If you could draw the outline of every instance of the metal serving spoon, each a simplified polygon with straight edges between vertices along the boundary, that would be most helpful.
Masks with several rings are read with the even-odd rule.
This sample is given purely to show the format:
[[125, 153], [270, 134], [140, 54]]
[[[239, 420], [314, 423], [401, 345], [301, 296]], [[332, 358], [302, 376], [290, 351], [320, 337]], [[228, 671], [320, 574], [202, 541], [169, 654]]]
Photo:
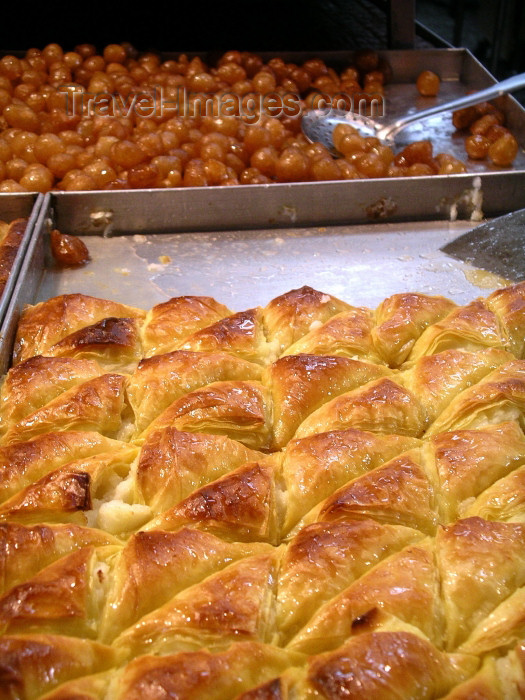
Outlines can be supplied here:
[[358, 129], [363, 137], [373, 136], [378, 138], [387, 145], [393, 146], [398, 133], [407, 126], [413, 123], [442, 112], [456, 110], [476, 104], [525, 87], [525, 73], [521, 73], [476, 92], [467, 95], [402, 117], [389, 124], [384, 124], [373, 118], [346, 111], [331, 108], [311, 110], [307, 111], [302, 117], [302, 130], [307, 139], [311, 142], [320, 142], [332, 152], [337, 153], [333, 141], [333, 132], [336, 126], [341, 123], [349, 124]]

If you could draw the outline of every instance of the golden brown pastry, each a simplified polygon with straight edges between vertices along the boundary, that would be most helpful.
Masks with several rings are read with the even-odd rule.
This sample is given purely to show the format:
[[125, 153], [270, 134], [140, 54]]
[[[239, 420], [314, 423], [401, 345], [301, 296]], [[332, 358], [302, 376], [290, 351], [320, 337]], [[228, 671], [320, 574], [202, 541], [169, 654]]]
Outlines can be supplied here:
[[372, 330], [372, 337], [376, 350], [385, 362], [392, 367], [398, 367], [402, 365], [409, 355], [416, 341], [426, 328], [438, 322], [454, 310], [456, 305], [450, 300], [440, 296], [431, 296], [418, 293], [403, 293], [392, 295], [383, 301], [378, 307], [375, 314], [375, 325]]
[[271, 393], [260, 381], [218, 381], [191, 392], [176, 400], [155, 419], [140, 437], [143, 441], [153, 432], [170, 426], [181, 431], [200, 432], [227, 436], [242, 443], [252, 449], [262, 449], [269, 448], [271, 444]]
[[15, 343], [13, 365], [35, 355], [46, 355], [50, 348], [68, 336], [86, 327], [108, 318], [126, 318], [143, 320], [145, 316], [144, 311], [119, 303], [80, 294], [66, 294], [29, 307], [24, 310], [20, 319]]
[[514, 359], [509, 353], [499, 349], [489, 348], [474, 353], [458, 349], [446, 350], [432, 355], [424, 356], [415, 361], [411, 367], [399, 375], [397, 379], [415, 395], [416, 395], [424, 407], [428, 422], [434, 421], [448, 406], [452, 400], [462, 391], [479, 382], [492, 371]]
[[199, 330], [216, 322], [232, 313], [228, 308], [210, 297], [200, 296], [180, 296], [157, 305], [147, 312], [142, 330], [142, 341], [145, 356], [149, 357], [169, 352], [175, 349], [182, 340]]
[[306, 625], [321, 607], [355, 582], [389, 556], [422, 539], [422, 534], [416, 530], [394, 525], [382, 524], [370, 519], [358, 520], [343, 520], [329, 523], [317, 522], [302, 528], [291, 541], [285, 552], [279, 573], [276, 622], [281, 635], [280, 642], [285, 644]]
[[438, 523], [437, 502], [437, 479], [433, 463], [425, 458], [423, 449], [415, 448], [359, 476], [337, 490], [308, 513], [303, 520], [305, 524], [318, 520], [330, 522], [345, 518], [372, 518], [382, 523], [398, 524], [417, 529], [424, 533], [434, 534]]
[[340, 487], [362, 474], [419, 444], [417, 439], [396, 435], [380, 435], [369, 432], [352, 429], [317, 434], [306, 438], [291, 441], [285, 449], [282, 470], [286, 493], [286, 516], [282, 534], [287, 532], [297, 523], [300, 518], [321, 501], [330, 496]]
[[213, 435], [202, 433], [189, 433], [169, 427], [150, 433], [142, 447], [137, 468], [137, 486], [141, 499], [156, 513], [164, 511], [176, 504], [197, 489], [250, 461], [255, 461], [264, 456], [262, 453], [248, 448], [241, 443], [222, 435]]
[[130, 657], [148, 653], [167, 654], [179, 651], [203, 648], [220, 648], [240, 638], [247, 641], [271, 642], [273, 637], [274, 597], [274, 588], [281, 550], [269, 547], [268, 553], [245, 557], [176, 595], [167, 603], [146, 615], [120, 635], [114, 642], [114, 648]]
[[497, 316], [504, 330], [506, 336], [508, 349], [519, 359], [524, 359], [525, 343], [525, 281], [518, 284], [494, 291], [487, 299], [487, 305]]
[[241, 640], [226, 649], [215, 653], [205, 650], [185, 652], [160, 657], [154, 656], [143, 656], [128, 664], [119, 677], [113, 679], [113, 687], [110, 696], [116, 700], [150, 700], [161, 697], [174, 697], [187, 699], [220, 700], [227, 698], [234, 698], [240, 693], [278, 675], [291, 665], [296, 656], [275, 647], [246, 640]]
[[65, 357], [93, 359], [107, 372], [129, 372], [133, 370], [142, 356], [142, 349], [139, 331], [140, 326], [137, 318], [121, 318], [109, 317], [83, 328], [68, 335], [50, 347], [46, 349], [46, 355], [53, 357]]
[[71, 679], [111, 667], [117, 661], [114, 650], [93, 640], [50, 634], [32, 634], [0, 636], [0, 697], [8, 699], [13, 698], [22, 698], [26, 700], [32, 700], [40, 697], [48, 690]]
[[47, 524], [28, 526], [10, 522], [0, 524], [0, 591], [3, 592], [29, 579], [45, 567], [64, 556], [79, 549], [92, 545], [96, 547], [106, 545], [119, 543], [117, 539], [108, 533], [101, 530], [78, 526], [73, 524]]
[[402, 629], [389, 631], [365, 632], [352, 638], [337, 650], [312, 657], [309, 661], [306, 676], [297, 689], [299, 697], [308, 699], [317, 697], [333, 700], [372, 698], [376, 700], [396, 700], [400, 698], [409, 698], [413, 700], [430, 700], [444, 695], [447, 691], [467, 678], [475, 671], [478, 663], [477, 659], [464, 654], [447, 654], [437, 649], [419, 632]]
[[[514, 611], [512, 619], [497, 611], [507, 603], [512, 595], [520, 594], [525, 583], [525, 525], [518, 523], [489, 522], [477, 517], [473, 517], [458, 521], [438, 532], [436, 543], [441, 575], [441, 584], [447, 622], [446, 629], [446, 645], [451, 651], [459, 647], [469, 653], [475, 654], [497, 648], [512, 640], [520, 613], [519, 606], [511, 606]], [[499, 625], [503, 625], [497, 636], [489, 642], [488, 637]]]
[[268, 339], [273, 346], [276, 358], [282, 354], [286, 349], [320, 324], [323, 324], [336, 314], [352, 310], [351, 306], [343, 301], [307, 286], [292, 290], [277, 297], [270, 301], [264, 309], [264, 323], [268, 333]]
[[308, 333], [288, 347], [284, 354], [288, 355], [309, 354], [342, 356], [381, 364], [381, 359], [374, 347], [372, 335], [373, 323], [373, 313], [367, 308], [355, 307], [334, 316], [323, 324], [319, 321], [314, 321]]
[[497, 317], [483, 300], [477, 300], [463, 307], [458, 307], [440, 321], [428, 327], [422, 334], [414, 345], [408, 359], [414, 360], [424, 355], [429, 355], [449, 349], [460, 348], [470, 351], [476, 351], [486, 347], [505, 348], [506, 344], [505, 334]]
[[462, 517], [478, 516], [488, 520], [495, 520], [525, 522], [525, 467], [522, 466], [492, 484], [476, 497], [465, 501], [460, 513]]
[[175, 352], [159, 355], [141, 361], [129, 381], [127, 387], [128, 398], [135, 415], [136, 432], [140, 434], [145, 428], [177, 399], [197, 389], [218, 381], [260, 380], [262, 371], [260, 366], [224, 352], [211, 353], [184, 351]]
[[434, 562], [434, 554], [431, 540], [409, 545], [385, 558], [333, 598], [320, 605], [314, 614], [289, 642], [288, 648], [309, 654], [319, 653], [339, 647], [355, 634], [359, 635], [361, 619], [378, 609], [386, 616], [394, 618], [419, 629], [436, 646], [441, 644], [444, 620], [439, 591], [439, 575]]
[[3, 434], [27, 416], [33, 413], [61, 395], [65, 391], [77, 387], [87, 381], [100, 377], [103, 373], [97, 363], [86, 359], [54, 358], [35, 356], [11, 368], [4, 379], [0, 393], [0, 427]]
[[0, 597], [0, 629], [2, 634], [44, 633], [96, 639], [99, 620], [101, 596], [106, 580], [109, 559], [120, 547], [113, 545], [95, 547], [90, 545], [72, 552], [55, 561], [37, 573], [30, 579], [11, 588]]
[[[26, 523], [51, 522], [75, 522], [86, 526], [91, 521], [99, 526], [104, 522], [105, 529], [114, 531], [110, 521], [111, 515], [104, 511], [103, 501], [111, 501], [119, 483], [123, 484], [129, 472], [131, 463], [137, 455], [138, 450], [134, 447], [125, 447], [121, 450], [104, 453], [71, 462], [48, 473], [37, 481], [28, 485], [3, 503], [0, 507], [0, 521], [5, 522], [7, 520]], [[128, 529], [123, 521], [122, 532]]]
[[99, 433], [90, 431], [67, 431], [46, 433], [26, 442], [17, 442], [11, 445], [0, 447], [0, 503], [15, 495], [20, 491], [41, 479], [45, 475], [73, 461], [86, 458], [105, 452], [116, 452], [125, 448], [128, 444], [105, 437]]
[[146, 311], [81, 295], [66, 295], [26, 309], [19, 328], [15, 361], [0, 389], [0, 699], [83, 700], [324, 700], [518, 700], [525, 695], [525, 402], [523, 289], [521, 283], [461, 307], [442, 297], [403, 293], [393, 295], [374, 310], [354, 306], [309, 287], [289, 291], [263, 306], [236, 312], [207, 297], [177, 297]]
[[[499, 499], [500, 505], [515, 508], [521, 489], [516, 488], [516, 480], [521, 473], [519, 467], [525, 463], [525, 437], [517, 423], [511, 421], [487, 426], [476, 430], [463, 430], [440, 433], [434, 436], [428, 444], [428, 448], [435, 462], [439, 480], [439, 499], [440, 519], [441, 523], [449, 523], [464, 515], [478, 514], [487, 519], [507, 519], [497, 508], [498, 500], [496, 494], [505, 487], [503, 485], [509, 478], [514, 484], [506, 499]], [[493, 499], [499, 517], [490, 517], [488, 505]]]
[[284, 514], [279, 492], [279, 461], [268, 457], [265, 461], [250, 462], [193, 492], [177, 505], [153, 519], [146, 527], [150, 529], [174, 530], [184, 526], [192, 526], [201, 528], [233, 541], [255, 541], [279, 544], [281, 537], [281, 526]]
[[183, 528], [175, 532], [157, 530], [138, 532], [130, 537], [114, 564], [113, 573], [100, 623], [100, 638], [108, 643], [142, 617], [167, 603], [177, 594], [204, 580], [234, 562], [255, 554], [261, 554], [270, 552], [268, 544], [227, 542], [209, 533], [189, 528]]
[[96, 431], [108, 437], [117, 438], [123, 425], [123, 415], [126, 409], [125, 398], [125, 376], [117, 374], [103, 374], [64, 391], [58, 396], [45, 403], [42, 407], [32, 412], [10, 427], [4, 435], [3, 443], [7, 445], [31, 439], [45, 433], [71, 430]]
[[285, 446], [294, 435], [298, 427], [308, 416], [333, 397], [340, 395], [390, 373], [387, 368], [342, 357], [331, 357], [304, 354], [287, 356], [278, 360], [268, 368], [265, 380], [271, 386], [273, 402], [274, 445], [279, 448]]
[[416, 396], [400, 384], [389, 378], [384, 378], [367, 383], [356, 389], [343, 394], [327, 402], [304, 420], [295, 433], [295, 438], [301, 438], [318, 433], [351, 428], [387, 434], [396, 434], [414, 437], [419, 437], [423, 434], [427, 420], [423, 406]]
[[229, 352], [247, 361], [263, 364], [273, 358], [265, 336], [262, 311], [259, 307], [228, 316], [215, 323], [195, 332], [177, 345], [176, 349], [188, 351], [207, 352], [213, 353], [218, 352]]
[[460, 393], [441, 414], [430, 427], [426, 434], [430, 436], [442, 432], [450, 430], [478, 428], [493, 423], [508, 421], [516, 421], [523, 426], [523, 413], [525, 406], [525, 361], [514, 360], [500, 366], [478, 383]]

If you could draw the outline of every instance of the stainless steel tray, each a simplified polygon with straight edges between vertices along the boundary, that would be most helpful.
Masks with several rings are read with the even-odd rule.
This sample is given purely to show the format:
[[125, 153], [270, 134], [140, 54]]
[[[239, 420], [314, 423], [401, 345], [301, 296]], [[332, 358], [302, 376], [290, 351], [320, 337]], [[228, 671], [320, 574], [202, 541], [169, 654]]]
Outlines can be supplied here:
[[43, 195], [31, 194], [12, 194], [0, 193], [0, 220], [10, 222], [18, 218], [27, 218], [28, 222], [23, 239], [19, 247], [11, 268], [10, 273], [2, 294], [0, 296], [0, 323], [4, 319], [26, 251], [31, 235], [36, 223], [37, 217], [44, 200]]
[[74, 269], [57, 268], [49, 256], [47, 231], [59, 220], [69, 223], [61, 201], [46, 196], [7, 314], [0, 352], [3, 371], [7, 368], [19, 315], [23, 306], [61, 294], [77, 292], [115, 300], [147, 309], [174, 296], [191, 294], [212, 296], [236, 311], [265, 304], [272, 298], [293, 288], [308, 285], [335, 295], [353, 304], [374, 307], [387, 296], [400, 291], [416, 291], [447, 296], [462, 304], [503, 284], [501, 280], [475, 270], [446, 256], [439, 251], [439, 247], [472, 227], [471, 223], [443, 221], [337, 226], [198, 232], [183, 235], [165, 231], [165, 222], [170, 215], [175, 218], [177, 210], [152, 212], [149, 222], [131, 234], [105, 238], [101, 235], [82, 236], [93, 258], [86, 267]]
[[[154, 216], [159, 230], [183, 232], [351, 224], [373, 221], [404, 221], [458, 218], [467, 219], [479, 216], [478, 200], [471, 193], [482, 193], [482, 212], [490, 218], [525, 206], [525, 111], [510, 95], [503, 99], [508, 124], [519, 141], [521, 149], [512, 167], [506, 169], [468, 160], [468, 174], [411, 178], [395, 178], [221, 187], [180, 188], [165, 190], [151, 190], [55, 193], [62, 203], [57, 212], [58, 228], [70, 226], [77, 232], [115, 234], [141, 231]], [[393, 119], [404, 113], [429, 106], [436, 101], [444, 101], [495, 82], [489, 72], [466, 49], [391, 50], [380, 53], [392, 66], [394, 81], [385, 88], [386, 119]], [[450, 112], [409, 127], [403, 137], [406, 142], [427, 138], [432, 138], [435, 153], [450, 152], [465, 161], [464, 140], [454, 129]], [[421, 98], [415, 87], [416, 78], [423, 69], [435, 70], [442, 79], [440, 94], [435, 98]], [[352, 52], [321, 52], [316, 54], [335, 67], [342, 68], [352, 60]], [[294, 52], [282, 55], [284, 59], [300, 63], [314, 54]], [[163, 222], [158, 221], [158, 211], [164, 212]], [[264, 60], [276, 54], [261, 53]], [[204, 55], [205, 60], [212, 61], [214, 56]]]

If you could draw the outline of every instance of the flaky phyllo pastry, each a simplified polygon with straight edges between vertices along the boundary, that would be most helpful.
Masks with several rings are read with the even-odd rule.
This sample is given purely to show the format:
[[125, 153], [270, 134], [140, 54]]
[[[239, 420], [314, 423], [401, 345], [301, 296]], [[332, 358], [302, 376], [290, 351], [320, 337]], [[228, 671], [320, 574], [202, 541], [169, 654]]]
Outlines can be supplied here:
[[373, 309], [358, 307], [308, 287], [283, 294], [262, 307], [236, 312], [207, 297], [179, 296], [147, 311], [77, 294], [58, 297], [26, 309], [20, 321], [12, 365], [3, 382], [0, 404], [0, 698], [28, 700], [311, 700], [510, 700], [525, 698], [525, 291], [523, 282], [461, 307], [439, 295], [395, 294]]

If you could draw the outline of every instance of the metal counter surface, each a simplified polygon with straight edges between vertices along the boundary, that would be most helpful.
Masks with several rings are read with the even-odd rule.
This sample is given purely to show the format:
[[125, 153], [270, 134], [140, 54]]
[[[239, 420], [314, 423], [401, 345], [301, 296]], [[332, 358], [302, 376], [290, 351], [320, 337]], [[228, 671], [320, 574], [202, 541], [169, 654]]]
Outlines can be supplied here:
[[473, 222], [427, 222], [246, 231], [210, 232], [179, 234], [143, 234], [105, 238], [93, 236], [81, 237], [88, 246], [92, 259], [85, 268], [73, 269], [56, 268], [49, 260], [34, 300], [42, 300], [58, 294], [78, 292], [111, 299], [145, 308], [179, 295], [210, 295], [236, 311], [265, 304], [275, 296], [305, 284], [339, 297], [352, 304], [374, 307], [386, 297], [397, 292], [412, 291], [446, 295], [461, 305], [504, 284], [501, 279], [474, 270], [439, 251], [440, 246], [474, 227]]

